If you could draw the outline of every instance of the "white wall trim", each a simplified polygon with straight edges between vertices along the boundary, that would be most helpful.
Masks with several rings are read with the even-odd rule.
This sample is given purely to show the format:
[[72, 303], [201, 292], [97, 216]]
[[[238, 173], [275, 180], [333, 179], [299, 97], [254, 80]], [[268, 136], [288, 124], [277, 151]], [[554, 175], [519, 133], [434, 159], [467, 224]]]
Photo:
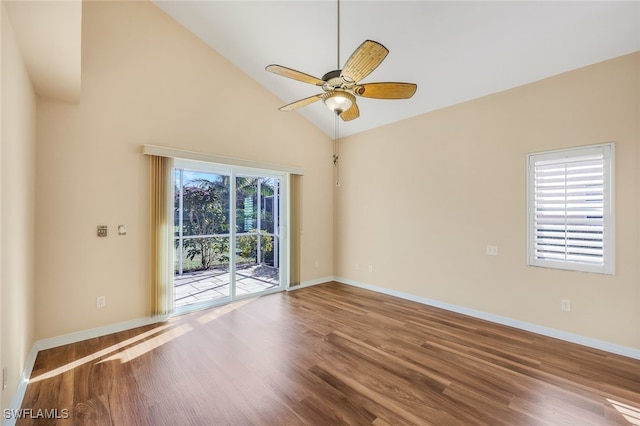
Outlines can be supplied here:
[[[36, 344], [34, 342], [25, 362], [25, 366], [21, 375], [16, 391], [8, 408], [14, 412], [20, 409], [25, 395], [29, 379], [33, 370], [38, 351], [36, 348]], [[6, 426], [11, 426], [16, 425], [17, 419], [12, 417], [13, 418], [5, 419], [3, 424]]]
[[389, 295], [435, 307], [508, 326], [573, 343], [640, 360], [640, 350], [568, 332], [534, 324], [472, 309], [446, 303], [398, 291], [363, 283], [341, 277], [333, 277], [335, 281], [345, 284], [380, 293]]
[[327, 276], [327, 277], [318, 278], [311, 280], [303, 281], [298, 285], [287, 288], [287, 291], [291, 291], [298, 290], [303, 288], [312, 286], [325, 283], [330, 282], [335, 280], [335, 277], [331, 276]]
[[166, 316], [159, 316], [157, 317], [149, 317], [136, 319], [80, 331], [54, 337], [37, 341], [34, 344], [37, 351], [49, 349], [60, 346], [78, 342], [119, 332], [165, 321], [169, 318]]
[[143, 154], [148, 155], [153, 155], [178, 159], [201, 161], [249, 168], [254, 169], [269, 170], [283, 172], [298, 175], [304, 175], [304, 169], [298, 167], [259, 162], [215, 155], [159, 146], [145, 144], [143, 147]]

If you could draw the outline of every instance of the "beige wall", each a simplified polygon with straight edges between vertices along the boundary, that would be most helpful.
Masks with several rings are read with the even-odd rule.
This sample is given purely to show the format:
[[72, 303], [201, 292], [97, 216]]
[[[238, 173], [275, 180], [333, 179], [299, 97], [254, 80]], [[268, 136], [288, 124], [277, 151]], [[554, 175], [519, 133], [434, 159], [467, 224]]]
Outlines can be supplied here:
[[[82, 93], [78, 105], [38, 98], [35, 193], [36, 212], [35, 315], [30, 304], [33, 297], [33, 231], [34, 191], [20, 191], [16, 181], [33, 189], [33, 92], [3, 13], [1, 224], [2, 233], [0, 326], [2, 330], [1, 363], [11, 367], [12, 390], [34, 336], [39, 339], [146, 316], [149, 311], [149, 276], [148, 165], [139, 148], [146, 143], [304, 168], [302, 266], [302, 281], [333, 275], [640, 349], [640, 171], [640, 109], [640, 55], [631, 55], [346, 138], [341, 146], [341, 186], [333, 191], [330, 139], [298, 115], [277, 112], [282, 103], [148, 2], [87, 2], [83, 4]], [[617, 272], [614, 277], [525, 267], [525, 155], [529, 152], [610, 141], [617, 141]], [[109, 224], [111, 233], [107, 239], [95, 238], [95, 226]], [[573, 310], [568, 314], [559, 311], [560, 298], [571, 298]], [[485, 256], [487, 244], [499, 246], [499, 257]], [[118, 224], [127, 224], [128, 236], [119, 237], [113, 232]], [[94, 298], [107, 295], [107, 307], [97, 311]], [[8, 95], [6, 80], [13, 82]]]
[[2, 94], [1, 99], [0, 175], [1, 201], [0, 208], [1, 224], [0, 273], [1, 277], [0, 298], [0, 326], [1, 332], [0, 365], [8, 368], [8, 388], [2, 391], [2, 408], [8, 407], [14, 394], [28, 354], [34, 341], [34, 176], [35, 128], [36, 98], [17, 44], [12, 26], [7, 15], [4, 4], [0, 4], [2, 42], [1, 47], [2, 56], [1, 79]]
[[[341, 145], [341, 186], [335, 189], [335, 272], [338, 277], [377, 286], [635, 348], [640, 348], [640, 111], [640, 54], [633, 54], [346, 138]], [[616, 141], [616, 276], [561, 271], [526, 266], [525, 156], [529, 152]], [[572, 301], [571, 313], [560, 311], [560, 300], [565, 297]], [[486, 245], [498, 245], [499, 257], [486, 256]]]
[[[85, 2], [83, 6], [82, 91], [79, 104], [65, 104], [42, 99], [38, 100], [37, 192], [36, 338], [41, 339], [149, 315], [149, 166], [141, 151], [142, 144], [152, 144], [230, 157], [302, 167], [306, 172], [303, 185], [303, 212], [305, 227], [302, 239], [302, 281], [331, 276], [333, 272], [332, 185], [331, 140], [299, 115], [278, 112], [281, 102], [149, 2]], [[96, 226], [102, 224], [110, 226], [110, 237], [99, 239], [95, 236]], [[108, 307], [99, 310], [94, 306], [98, 295], [106, 295]], [[119, 224], [127, 225], [128, 235], [118, 237], [114, 231]]]

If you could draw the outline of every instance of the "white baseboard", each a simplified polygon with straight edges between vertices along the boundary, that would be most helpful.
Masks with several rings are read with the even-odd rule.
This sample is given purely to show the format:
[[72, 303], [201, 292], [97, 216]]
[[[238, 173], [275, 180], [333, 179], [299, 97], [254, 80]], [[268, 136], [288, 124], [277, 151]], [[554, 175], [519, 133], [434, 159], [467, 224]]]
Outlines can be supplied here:
[[[25, 361], [25, 366], [22, 373], [15, 393], [12, 399], [10, 407], [7, 407], [13, 412], [17, 412], [21, 407], [26, 391], [29, 379], [31, 375], [38, 351], [34, 343]], [[16, 424], [17, 418], [11, 417], [13, 418], [5, 419], [3, 424], [6, 426], [13, 426]]]
[[80, 331], [37, 341], [36, 340], [35, 346], [38, 351], [78, 342], [119, 332], [131, 329], [161, 322], [165, 321], [169, 318], [165, 316], [159, 316], [157, 317], [145, 317], [99, 327]]
[[330, 282], [335, 280], [335, 277], [331, 276], [326, 276], [328, 277], [323, 277], [311, 280], [304, 281], [302, 282], [298, 285], [290, 287], [286, 290], [289, 291], [297, 290], [299, 289], [316, 285], [325, 283]]
[[442, 302], [398, 291], [363, 283], [341, 277], [334, 277], [335, 281], [345, 284], [380, 293], [389, 295], [458, 313], [527, 331], [581, 345], [640, 360], [640, 350], [563, 331], [501, 316]]

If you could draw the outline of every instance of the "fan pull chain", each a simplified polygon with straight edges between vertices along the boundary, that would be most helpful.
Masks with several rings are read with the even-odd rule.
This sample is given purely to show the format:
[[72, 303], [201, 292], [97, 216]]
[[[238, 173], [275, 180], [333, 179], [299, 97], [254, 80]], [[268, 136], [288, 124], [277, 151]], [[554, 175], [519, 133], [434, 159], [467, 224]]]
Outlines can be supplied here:
[[340, 186], [339, 158], [339, 116], [337, 113], [335, 116], [335, 126], [334, 147], [333, 162], [335, 170], [336, 187]]

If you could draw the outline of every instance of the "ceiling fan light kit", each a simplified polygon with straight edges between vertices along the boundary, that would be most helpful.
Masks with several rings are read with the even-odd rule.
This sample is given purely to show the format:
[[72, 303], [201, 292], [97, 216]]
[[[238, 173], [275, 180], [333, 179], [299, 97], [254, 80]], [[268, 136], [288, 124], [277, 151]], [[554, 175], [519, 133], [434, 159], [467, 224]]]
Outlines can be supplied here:
[[322, 99], [325, 104], [330, 110], [339, 115], [348, 110], [349, 110], [356, 101], [354, 95], [346, 91], [340, 90], [334, 90], [325, 93], [322, 97]]

